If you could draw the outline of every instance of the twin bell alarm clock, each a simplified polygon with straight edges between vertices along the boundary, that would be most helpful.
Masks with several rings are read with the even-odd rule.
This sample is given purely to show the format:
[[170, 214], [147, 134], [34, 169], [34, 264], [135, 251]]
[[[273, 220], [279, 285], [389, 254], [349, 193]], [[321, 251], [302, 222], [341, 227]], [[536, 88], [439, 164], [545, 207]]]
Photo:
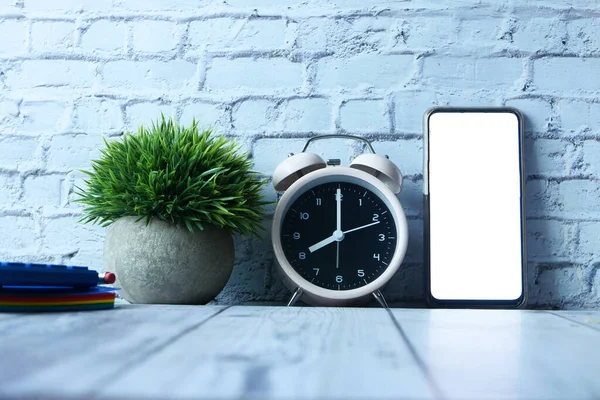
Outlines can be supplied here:
[[[401, 192], [402, 176], [397, 166], [386, 157], [376, 154], [368, 140], [348, 135], [324, 135], [310, 138], [300, 154], [292, 154], [277, 166], [273, 175], [273, 184], [276, 192], [283, 192], [277, 204], [272, 227], [272, 242], [279, 272], [284, 283], [293, 294], [288, 305], [293, 305], [300, 297], [306, 303], [312, 305], [338, 306], [363, 304], [374, 296], [382, 306], [388, 307], [380, 290], [395, 274], [403, 261], [407, 248], [408, 232], [405, 214], [397, 196]], [[371, 152], [358, 155], [348, 167], [340, 166], [339, 160], [326, 161], [318, 155], [306, 151], [312, 141], [330, 138], [342, 138], [363, 141]]]

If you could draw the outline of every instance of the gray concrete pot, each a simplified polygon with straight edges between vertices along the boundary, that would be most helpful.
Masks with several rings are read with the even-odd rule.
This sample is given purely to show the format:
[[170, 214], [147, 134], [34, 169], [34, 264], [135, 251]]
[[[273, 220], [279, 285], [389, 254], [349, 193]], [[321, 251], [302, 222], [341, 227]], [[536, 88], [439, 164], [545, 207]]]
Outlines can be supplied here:
[[115, 221], [108, 229], [104, 245], [104, 265], [106, 270], [115, 272], [121, 296], [131, 303], [186, 304], [205, 304], [215, 298], [225, 286], [232, 272], [234, 261], [234, 249], [233, 238], [227, 230], [205, 225], [203, 231], [192, 233], [182, 227], [154, 218], [147, 227], [145, 219], [135, 223], [136, 217], [125, 217]]

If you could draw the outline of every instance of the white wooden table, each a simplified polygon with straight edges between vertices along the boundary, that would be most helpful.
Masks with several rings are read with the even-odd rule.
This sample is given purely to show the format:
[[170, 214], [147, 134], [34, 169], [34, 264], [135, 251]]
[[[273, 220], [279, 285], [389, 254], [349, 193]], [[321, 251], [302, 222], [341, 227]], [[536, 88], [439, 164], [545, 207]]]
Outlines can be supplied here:
[[163, 399], [241, 398], [272, 399], [412, 399], [429, 398], [452, 399], [600, 399], [600, 312], [570, 311], [522, 311], [331, 308], [244, 306], [225, 307], [207, 306], [147, 306], [123, 305], [113, 310], [88, 312], [22, 315], [0, 314], [0, 398], [37, 399]]

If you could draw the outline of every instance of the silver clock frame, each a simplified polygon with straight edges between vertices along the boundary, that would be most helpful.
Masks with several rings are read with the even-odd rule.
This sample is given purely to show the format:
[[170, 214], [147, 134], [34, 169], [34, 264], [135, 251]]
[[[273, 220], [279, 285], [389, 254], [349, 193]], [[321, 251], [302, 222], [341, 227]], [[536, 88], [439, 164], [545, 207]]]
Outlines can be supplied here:
[[[337, 166], [319, 169], [301, 177], [286, 190], [279, 200], [272, 223], [272, 240], [276, 261], [276, 265], [283, 282], [288, 289], [294, 293], [289, 306], [301, 297], [309, 305], [337, 306], [354, 305], [362, 304], [374, 296], [383, 306], [387, 306], [380, 291], [390, 280], [398, 270], [404, 259], [408, 244], [408, 229], [406, 216], [399, 200], [386, 184], [369, 173], [354, 168]], [[281, 239], [281, 226], [284, 218], [294, 201], [307, 191], [319, 185], [333, 182], [344, 182], [357, 184], [371, 191], [382, 200], [389, 209], [396, 225], [396, 245], [394, 254], [385, 271], [377, 278], [364, 286], [355, 289], [345, 290], [331, 290], [313, 284], [302, 277], [292, 266], [284, 254]], [[323, 235], [331, 233], [325, 231]]]

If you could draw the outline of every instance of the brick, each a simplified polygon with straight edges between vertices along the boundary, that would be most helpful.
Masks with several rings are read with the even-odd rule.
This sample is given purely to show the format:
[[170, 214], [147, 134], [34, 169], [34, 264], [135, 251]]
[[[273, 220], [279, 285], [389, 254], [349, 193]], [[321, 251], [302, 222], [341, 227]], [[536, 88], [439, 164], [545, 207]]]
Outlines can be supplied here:
[[423, 175], [423, 142], [420, 138], [415, 140], [380, 141], [372, 141], [371, 143], [377, 154], [389, 156], [389, 160], [396, 164], [403, 176], [408, 176]]
[[119, 21], [98, 20], [98, 21], [92, 23], [81, 35], [81, 40], [80, 47], [84, 50], [91, 51], [114, 52], [124, 51], [126, 44], [126, 23]]
[[340, 59], [331, 57], [327, 57], [319, 60], [317, 64], [317, 72], [316, 83], [319, 89], [334, 89], [338, 87], [355, 88], [365, 88], [370, 87], [382, 89], [388, 89], [406, 82], [412, 76], [414, 68], [414, 57], [411, 55], [385, 55], [366, 54], [348, 58]]
[[558, 103], [558, 111], [560, 115], [562, 130], [569, 135], [574, 135], [585, 132], [600, 133], [600, 104], [596, 103], [589, 103], [581, 101], [573, 101], [563, 100]]
[[388, 108], [386, 102], [382, 100], [351, 100], [342, 105], [340, 111], [341, 126], [345, 131], [355, 133], [389, 133], [390, 129], [389, 114]]
[[590, 140], [583, 143], [583, 159], [582, 172], [592, 175], [596, 177], [600, 177], [600, 141], [595, 141]]
[[35, 228], [35, 223], [31, 217], [15, 216], [4, 216], [0, 218], [0, 242], [4, 249], [22, 249], [34, 246], [37, 234]]
[[113, 11], [114, 6], [112, 1], [105, 1], [99, 2], [96, 0], [57, 0], [53, 1], [41, 0], [27, 0], [25, 3], [25, 10], [28, 11]]
[[255, 132], [272, 131], [278, 128], [279, 111], [276, 103], [268, 100], [247, 100], [234, 107], [233, 112], [233, 126], [237, 131], [248, 132]]
[[27, 100], [22, 102], [20, 109], [20, 113], [23, 120], [23, 129], [28, 132], [37, 133], [53, 133], [61, 129], [65, 124], [65, 120], [68, 120], [69, 112], [65, 104], [53, 101], [31, 101]]
[[303, 139], [259, 139], [254, 143], [252, 153], [255, 170], [265, 175], [272, 175], [278, 164], [285, 160], [290, 153], [300, 153], [307, 141]]
[[446, 48], [457, 43], [459, 39], [458, 35], [460, 31], [459, 19], [445, 16], [441, 17], [430, 17], [407, 18], [396, 21], [394, 26], [391, 31], [393, 39], [393, 49], [425, 49], [432, 48], [437, 49]]
[[[44, 235], [42, 243], [43, 246], [50, 249], [55, 252], [59, 252], [62, 250], [79, 250], [80, 247], [85, 246], [89, 247], [95, 243], [103, 242], [103, 232], [105, 229], [95, 225], [90, 225], [79, 223], [76, 217], [67, 217], [63, 218], [54, 218], [45, 220]], [[68, 264], [74, 264], [72, 260]]]
[[526, 173], [531, 174], [539, 174], [553, 176], [564, 176], [569, 175], [572, 164], [572, 159], [574, 158], [575, 146], [568, 141], [551, 139], [537, 139], [535, 140], [526, 140], [524, 145]]
[[529, 220], [526, 222], [527, 230], [527, 252], [529, 259], [551, 262], [565, 260], [568, 256], [569, 237], [568, 234], [569, 230], [562, 221], [550, 220]]
[[45, 206], [57, 207], [59, 203], [63, 181], [64, 177], [62, 175], [54, 174], [52, 175], [30, 176], [25, 179], [24, 186], [24, 190], [23, 205], [31, 209], [37, 208]]
[[137, 132], [138, 127], [142, 125], [148, 128], [150, 127], [161, 118], [161, 113], [164, 114], [165, 118], [170, 118], [175, 116], [175, 109], [170, 105], [163, 105], [155, 103], [136, 103], [138, 104], [133, 104], [126, 107], [127, 130], [131, 132]]
[[40, 52], [48, 52], [73, 49], [75, 37], [75, 22], [57, 21], [37, 21], [32, 24], [31, 31], [31, 46], [33, 51]]
[[269, 217], [273, 216], [275, 212], [277, 203], [277, 194], [271, 181], [261, 188], [261, 195], [264, 201], [273, 202], [270, 204], [266, 205], [263, 209], [264, 214]]
[[528, 180], [526, 183], [526, 209], [528, 217], [541, 217], [556, 213], [559, 206], [559, 197], [557, 183], [539, 179], [534, 180]]
[[77, 252], [73, 257], [70, 257], [72, 253], [70, 251], [69, 254], [69, 258], [62, 261], [67, 264], [73, 265], [88, 266], [99, 272], [106, 272], [103, 266], [103, 261], [101, 255], [103, 254], [105, 231], [107, 230], [103, 228], [104, 230], [98, 233], [98, 238], [94, 241], [90, 241], [80, 242]]
[[20, 0], [0, 0], [0, 10], [5, 9], [8, 11], [12, 11], [12, 9], [18, 6], [18, 1]]
[[151, 52], [170, 51], [176, 50], [179, 43], [180, 35], [176, 23], [167, 21], [148, 21], [146, 20], [132, 23], [133, 47], [135, 51]]
[[596, 91], [600, 90], [600, 59], [594, 58], [583, 58], [561, 57], [559, 58], [542, 58], [534, 61], [533, 72], [533, 82], [536, 90], [541, 91], [565, 91], [572, 94], [589, 91]]
[[426, 57], [423, 62], [422, 79], [422, 84], [428, 86], [448, 87], [466, 89], [497, 88], [504, 88], [513, 86], [516, 81], [520, 79], [523, 71], [523, 60], [516, 58], [508, 58], [504, 57], [492, 58], [463, 58], [431, 56], [433, 57]]
[[415, 180], [405, 179], [402, 185], [402, 190], [399, 196], [399, 199], [407, 216], [416, 217], [414, 216], [423, 217], [423, 183], [422, 179]]
[[196, 73], [197, 67], [195, 63], [179, 60], [165, 61], [117, 61], [107, 62], [104, 67], [102, 74], [102, 82], [104, 87], [114, 89], [142, 91], [143, 90], [156, 90], [160, 91], [190, 88], [195, 88]]
[[588, 289], [582, 282], [578, 275], [576, 267], [572, 266], [567, 267], [549, 268], [542, 268], [531, 291], [530, 295], [534, 303], [540, 305], [550, 305], [563, 306], [566, 304], [573, 303], [579, 297], [585, 295]]
[[0, 101], [0, 124], [6, 124], [10, 122], [15, 120], [19, 113], [19, 109], [17, 103], [13, 101]]
[[46, 87], [59, 87], [88, 88], [93, 85], [96, 72], [96, 64], [86, 61], [64, 60], [25, 60], [19, 69], [14, 70], [7, 72], [7, 80], [8, 86], [14, 89]]
[[36, 138], [22, 137], [6, 137], [0, 140], [0, 167], [10, 169], [20, 169], [24, 163], [26, 164], [32, 160], [36, 151], [38, 143]]
[[0, 209], [9, 207], [13, 206], [15, 202], [17, 202], [21, 193], [20, 183], [19, 179], [17, 175], [8, 175], [0, 174]]
[[280, 90], [290, 88], [299, 88], [302, 84], [302, 77], [303, 69], [301, 64], [292, 62], [286, 59], [281, 58], [263, 59], [239, 58], [234, 60], [223, 58], [214, 58], [211, 67], [208, 71], [205, 84], [208, 89], [236, 89], [242, 87], [258, 89], [273, 89]]
[[319, 17], [300, 20], [297, 29], [297, 37], [295, 43], [299, 48], [306, 50], [326, 51], [335, 53], [338, 57], [344, 57], [361, 52], [374, 52], [391, 48], [388, 44], [390, 35], [389, 31], [393, 20], [389, 18], [358, 18], [354, 19], [330, 18], [323, 18]]
[[468, 49], [485, 47], [492, 48], [499, 45], [499, 41], [501, 36], [500, 32], [501, 28], [498, 23], [490, 23], [490, 19], [462, 19], [459, 23], [459, 29], [457, 41], [458, 46]]
[[455, 106], [470, 107], [502, 105], [500, 98], [501, 94], [495, 91], [480, 90], [480, 88], [466, 89], [460, 89], [453, 91], [447, 90], [437, 93], [437, 101], [439, 105]]
[[72, 124], [72, 129], [77, 132], [94, 133], [105, 133], [122, 129], [123, 125], [121, 109], [119, 103], [113, 100], [94, 98], [80, 99], [76, 104], [74, 108]]
[[119, 0], [119, 6], [128, 10], [141, 11], [171, 11], [176, 10], [181, 12], [182, 10], [195, 11], [201, 6], [207, 6], [212, 3], [217, 3], [213, 0], [204, 0], [199, 3], [198, 0]]
[[67, 136], [55, 136], [53, 137], [47, 150], [47, 160], [46, 169], [55, 172], [69, 172], [82, 169], [89, 169], [92, 160], [97, 159], [100, 153], [100, 148], [104, 146], [100, 135], [69, 135]]
[[288, 47], [292, 43], [288, 43], [286, 36], [286, 22], [282, 19], [247, 19], [215, 18], [199, 21], [194, 21], [190, 23], [188, 38], [187, 48], [193, 52], [207, 49], [211, 50], [226, 49], [274, 49]]
[[222, 130], [228, 129], [229, 121], [229, 116], [228, 107], [221, 104], [199, 102], [197, 103], [191, 103], [185, 104], [182, 108], [181, 116], [179, 120], [181, 124], [190, 125], [193, 118], [195, 118], [199, 127], [212, 126], [217, 129]]
[[407, 220], [408, 230], [408, 244], [404, 262], [417, 262], [422, 263], [424, 260], [424, 223], [422, 219], [410, 219]]
[[394, 97], [395, 109], [395, 131], [405, 133], [423, 133], [423, 122], [425, 111], [430, 108], [439, 104], [436, 93], [429, 91], [403, 91], [395, 93]]
[[23, 20], [0, 20], [0, 39], [0, 54], [22, 53], [27, 51], [27, 33], [26, 22]]
[[[273, 7], [274, 3], [268, 0], [254, 0], [250, 1], [244, 0], [228, 0], [227, 3], [230, 7], [248, 8], [265, 7]], [[276, 3], [278, 7], [286, 7], [298, 5], [304, 2], [301, 0], [281, 0]]]
[[332, 33], [342, 31], [334, 28], [339, 28], [339, 25], [348, 22], [338, 19], [333, 20], [328, 18], [307, 18], [299, 22], [296, 44], [299, 48], [306, 50], [316, 50], [320, 51], [329, 48], [335, 41], [333, 40]]
[[317, 98], [308, 98], [304, 99], [295, 99], [289, 100], [285, 106], [284, 119], [284, 128], [286, 131], [301, 132], [327, 132], [331, 130], [332, 124], [332, 105], [327, 99]]
[[[254, 169], [266, 175], [271, 175], [277, 166], [287, 158], [288, 154], [292, 153], [297, 154], [301, 152], [307, 140], [305, 139], [288, 139], [270, 138], [257, 140], [253, 147]], [[324, 140], [315, 142], [308, 147], [307, 151], [320, 155], [324, 160], [335, 158], [341, 159], [342, 165], [349, 165], [351, 152], [351, 147], [355, 141], [339, 140]]]
[[530, 98], [526, 99], [514, 99], [506, 101], [506, 106], [514, 107], [520, 110], [524, 117], [524, 128], [526, 132], [546, 133], [554, 124], [552, 113], [552, 109], [550, 103], [544, 99]]
[[584, 222], [580, 223], [580, 227], [578, 247], [578, 253], [589, 257], [600, 258], [600, 222], [596, 221], [592, 222]]
[[560, 182], [559, 187], [559, 210], [563, 216], [573, 218], [588, 218], [591, 216], [600, 216], [598, 205], [600, 200], [600, 182], [596, 181], [584, 180], [577, 179]]
[[393, 304], [397, 302], [403, 302], [407, 300], [419, 300], [424, 298], [424, 283], [423, 285], [424, 268], [423, 264], [415, 263], [403, 263], [400, 267], [398, 271], [390, 281], [388, 285], [381, 291], [387, 300], [388, 304]]
[[566, 23], [556, 18], [533, 18], [528, 20], [520, 20], [512, 36], [512, 44], [519, 50], [530, 52], [561, 52], [566, 49], [567, 31]]
[[567, 44], [569, 51], [578, 54], [597, 54], [600, 50], [600, 23], [597, 18], [586, 18], [584, 19], [574, 19], [567, 22], [568, 35]]

